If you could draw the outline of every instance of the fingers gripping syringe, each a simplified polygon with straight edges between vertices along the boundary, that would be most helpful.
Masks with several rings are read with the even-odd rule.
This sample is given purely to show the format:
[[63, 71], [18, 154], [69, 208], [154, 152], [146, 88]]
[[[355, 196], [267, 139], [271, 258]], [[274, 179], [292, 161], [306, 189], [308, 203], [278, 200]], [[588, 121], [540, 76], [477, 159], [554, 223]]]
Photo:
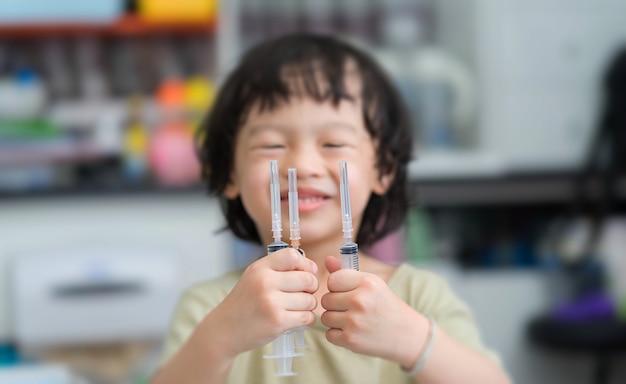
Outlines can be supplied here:
[[352, 241], [352, 236], [353, 232], [348, 179], [347, 168], [347, 162], [343, 160], [339, 162], [340, 174], [340, 189], [342, 213], [342, 229], [344, 236], [344, 242], [340, 247], [341, 268], [348, 269], [359, 270], [358, 255], [358, 245]]
[[[289, 185], [288, 194], [289, 207], [290, 229], [290, 244], [292, 248], [296, 249], [300, 252], [300, 230], [299, 212], [298, 203], [297, 176], [296, 169], [291, 167], [288, 171], [288, 187]], [[309, 327], [304, 326], [293, 329], [295, 340], [295, 348], [308, 348], [308, 346], [304, 340], [304, 333]]]
[[[267, 246], [268, 254], [288, 247], [288, 244], [282, 242], [282, 227], [281, 206], [280, 189], [277, 160], [270, 160], [270, 186], [271, 202], [272, 230], [274, 242]], [[276, 359], [277, 371], [276, 376], [292, 376], [297, 374], [292, 371], [292, 361], [293, 357], [302, 356], [302, 353], [296, 353], [294, 348], [293, 330], [288, 330], [272, 341], [272, 355], [264, 355], [264, 358]]]

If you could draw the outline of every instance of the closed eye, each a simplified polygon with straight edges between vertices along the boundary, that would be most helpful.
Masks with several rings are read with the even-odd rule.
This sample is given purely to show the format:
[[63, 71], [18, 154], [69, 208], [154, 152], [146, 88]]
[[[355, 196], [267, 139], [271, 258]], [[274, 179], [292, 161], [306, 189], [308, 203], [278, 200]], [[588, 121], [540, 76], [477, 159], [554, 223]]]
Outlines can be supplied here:
[[346, 146], [346, 144], [340, 143], [325, 143], [323, 146], [327, 148], [341, 148]]
[[268, 150], [282, 149], [286, 147], [285, 146], [281, 144], [261, 144], [263, 145], [258, 145], [253, 147], [253, 149]]

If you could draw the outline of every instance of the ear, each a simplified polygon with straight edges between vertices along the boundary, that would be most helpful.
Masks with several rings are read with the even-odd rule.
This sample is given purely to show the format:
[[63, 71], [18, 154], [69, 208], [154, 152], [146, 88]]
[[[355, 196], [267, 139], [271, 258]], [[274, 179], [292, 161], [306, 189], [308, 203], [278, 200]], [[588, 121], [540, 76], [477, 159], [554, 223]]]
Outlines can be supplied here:
[[374, 182], [373, 191], [377, 195], [381, 196], [385, 194], [391, 185], [394, 179], [395, 172], [391, 171], [385, 174], [379, 175]]
[[223, 194], [226, 198], [232, 200], [238, 197], [240, 193], [237, 183], [233, 182], [231, 176], [231, 178], [225, 188]]

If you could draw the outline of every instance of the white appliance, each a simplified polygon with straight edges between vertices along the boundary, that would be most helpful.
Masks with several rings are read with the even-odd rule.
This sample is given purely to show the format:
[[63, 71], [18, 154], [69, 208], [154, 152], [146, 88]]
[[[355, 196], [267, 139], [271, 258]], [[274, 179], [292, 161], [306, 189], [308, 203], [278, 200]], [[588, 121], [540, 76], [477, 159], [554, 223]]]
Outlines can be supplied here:
[[586, 153], [591, 135], [598, 123], [601, 78], [615, 50], [626, 43], [626, 0], [437, 0], [437, 14], [441, 19], [439, 35], [444, 47], [468, 59], [476, 71], [479, 104], [477, 134], [478, 150], [501, 157], [510, 171], [568, 170], [578, 166]]
[[12, 289], [14, 307], [13, 316], [16, 340], [21, 350], [30, 351], [52, 346], [148, 339], [161, 339], [167, 331], [168, 324], [181, 291], [180, 270], [175, 253], [167, 249], [129, 245], [90, 244], [82, 246], [44, 250], [20, 255], [14, 259]]
[[0, 369], [0, 384], [69, 384], [76, 383], [68, 368], [60, 365], [30, 365], [26, 366], [8, 367]]

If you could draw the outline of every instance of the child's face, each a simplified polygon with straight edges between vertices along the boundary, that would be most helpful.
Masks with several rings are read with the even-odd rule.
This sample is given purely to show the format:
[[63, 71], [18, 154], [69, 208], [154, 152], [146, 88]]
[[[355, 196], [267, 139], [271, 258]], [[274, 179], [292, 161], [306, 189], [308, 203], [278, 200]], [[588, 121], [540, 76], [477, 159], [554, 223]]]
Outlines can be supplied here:
[[297, 168], [301, 234], [303, 247], [328, 240], [338, 245], [343, 235], [341, 231], [341, 211], [338, 160], [347, 160], [355, 240], [363, 212], [372, 193], [383, 194], [386, 190], [389, 177], [380, 178], [376, 165], [376, 144], [369, 134], [363, 121], [361, 103], [354, 101], [342, 101], [336, 108], [329, 102], [318, 103], [311, 99], [294, 97], [288, 104], [260, 113], [257, 108], [253, 108], [246, 122], [240, 129], [235, 146], [235, 162], [230, 182], [225, 191], [226, 198], [240, 197], [246, 210], [256, 224], [261, 239], [265, 243], [272, 243], [270, 189], [270, 159], [278, 160], [281, 191], [283, 226], [283, 241], [288, 242], [289, 232], [287, 168]]

